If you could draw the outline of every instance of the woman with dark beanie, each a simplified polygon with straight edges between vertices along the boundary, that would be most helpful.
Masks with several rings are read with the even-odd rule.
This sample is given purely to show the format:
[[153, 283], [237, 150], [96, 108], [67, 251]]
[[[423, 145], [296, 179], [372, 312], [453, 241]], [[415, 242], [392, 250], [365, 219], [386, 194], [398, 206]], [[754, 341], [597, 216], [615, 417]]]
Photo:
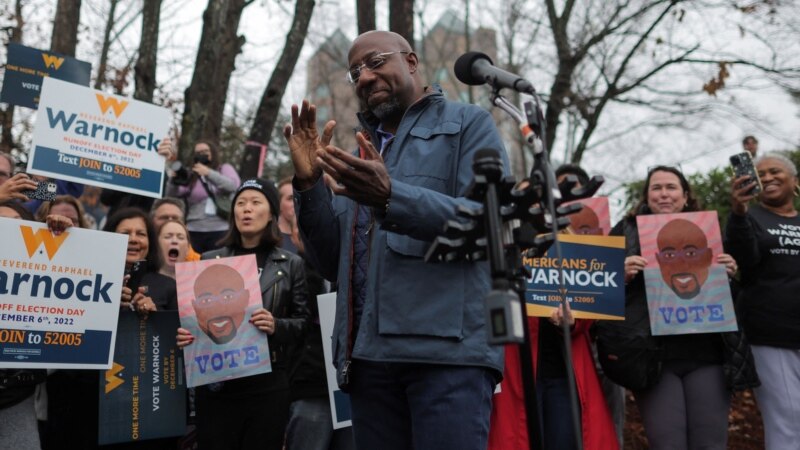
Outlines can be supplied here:
[[[272, 372], [197, 387], [196, 394], [198, 443], [200, 450], [281, 449], [289, 410], [288, 347], [303, 337], [309, 313], [306, 301], [307, 294], [303, 261], [299, 257], [279, 248], [280, 236], [278, 227], [279, 197], [277, 190], [271, 182], [263, 179], [249, 179], [240, 186], [234, 195], [228, 233], [221, 242], [223, 248], [202, 254], [202, 260], [254, 254], [259, 268], [263, 307], [252, 314], [248, 322], [263, 332], [268, 339], [272, 360]], [[178, 346], [190, 345], [195, 338], [186, 329], [178, 328]]]

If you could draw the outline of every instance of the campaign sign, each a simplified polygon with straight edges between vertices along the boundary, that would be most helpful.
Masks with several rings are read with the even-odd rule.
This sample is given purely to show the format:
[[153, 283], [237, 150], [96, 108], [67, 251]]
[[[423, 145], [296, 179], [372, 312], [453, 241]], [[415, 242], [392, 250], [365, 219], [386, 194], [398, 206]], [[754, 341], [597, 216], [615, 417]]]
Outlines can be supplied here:
[[112, 368], [100, 373], [98, 440], [99, 445], [136, 441], [184, 435], [186, 425], [186, 390], [183, 372], [183, 357], [176, 344], [176, 330], [179, 325], [178, 311], [156, 311], [145, 317], [129, 311], [120, 313], [117, 342]]
[[71, 227], [57, 236], [50, 233], [45, 224], [0, 217], [0, 234], [3, 238], [0, 247], [0, 368], [56, 368], [105, 369], [111, 367], [127, 247], [127, 237], [121, 234], [102, 232]]
[[336, 373], [336, 369], [333, 364], [332, 345], [332, 339], [336, 308], [336, 292], [319, 295], [317, 298], [322, 339], [324, 360], [325, 364], [331, 411], [333, 425], [333, 429], [338, 429], [352, 426], [351, 407], [349, 395], [341, 391], [338, 386]]
[[737, 325], [725, 265], [716, 263], [717, 256], [723, 253], [721, 235], [716, 211], [690, 213], [645, 215], [636, 217], [640, 239], [641, 255], [648, 260], [644, 270], [644, 277], [652, 335], [668, 335], [736, 331]]
[[42, 82], [44, 78], [50, 77], [85, 86], [89, 86], [90, 80], [91, 64], [68, 56], [53, 52], [40, 50], [28, 47], [13, 42], [8, 44], [7, 61], [4, 80], [0, 97], [0, 102], [36, 109], [39, 102]]
[[527, 280], [525, 297], [528, 316], [549, 317], [565, 295], [575, 319], [588, 319], [624, 320], [624, 270], [625, 248], [624, 237], [598, 236], [559, 234], [558, 238], [561, 244], [562, 259], [555, 257], [555, 244], [542, 258], [525, 258], [524, 263], [531, 273]]
[[181, 327], [188, 329], [196, 339], [184, 349], [187, 386], [191, 387], [269, 372], [272, 370], [267, 335], [249, 322], [251, 315], [263, 305], [256, 259], [253, 254], [241, 256], [175, 264]]
[[583, 204], [583, 208], [579, 211], [569, 215], [570, 223], [568, 229], [571, 234], [588, 235], [608, 235], [611, 229], [609, 203], [607, 197], [593, 197], [565, 203], [563, 206], [575, 203]]
[[165, 158], [157, 154], [157, 147], [162, 137], [166, 136], [170, 122], [170, 112], [166, 109], [128, 98], [109, 94], [47, 77], [43, 82], [42, 92], [27, 169], [29, 173], [157, 198], [162, 196]]

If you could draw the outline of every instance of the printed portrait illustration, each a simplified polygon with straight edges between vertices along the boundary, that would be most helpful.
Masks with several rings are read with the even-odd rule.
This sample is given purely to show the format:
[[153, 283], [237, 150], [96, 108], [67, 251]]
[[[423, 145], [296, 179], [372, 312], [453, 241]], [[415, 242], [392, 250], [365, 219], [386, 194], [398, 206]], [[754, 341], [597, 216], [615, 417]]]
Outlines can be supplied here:
[[251, 315], [262, 306], [260, 281], [256, 256], [251, 254], [189, 262], [176, 263], [176, 277], [180, 323], [195, 339], [183, 349], [187, 387], [193, 387], [272, 371], [267, 335], [249, 322]]
[[592, 208], [585, 206], [579, 211], [569, 216], [570, 218], [570, 228], [574, 234], [585, 235], [603, 235], [603, 230], [600, 226], [599, 219], [597, 215]]
[[579, 203], [583, 206], [581, 210], [568, 216], [570, 220], [570, 224], [568, 229], [571, 234], [599, 236], [608, 235], [611, 228], [609, 206], [607, 197], [595, 197], [593, 198], [583, 199], [573, 202], [566, 203]]
[[663, 280], [677, 296], [683, 299], [691, 299], [698, 295], [709, 274], [709, 269], [713, 260], [713, 252], [708, 246], [708, 241], [702, 229], [690, 221], [683, 219], [674, 219], [662, 227], [657, 236], [657, 245], [658, 251], [655, 256], [658, 262]]
[[215, 264], [202, 271], [195, 281], [194, 288], [194, 299], [192, 303], [200, 329], [216, 344], [226, 344], [236, 337], [238, 330], [245, 318], [247, 308], [249, 301], [249, 291], [245, 288], [244, 279], [237, 271], [227, 265]]
[[717, 262], [718, 256], [723, 254], [722, 240], [716, 211], [667, 214], [650, 214], [637, 216], [641, 256], [648, 260], [643, 272], [651, 330], [654, 336], [734, 331], [738, 328], [725, 265]]

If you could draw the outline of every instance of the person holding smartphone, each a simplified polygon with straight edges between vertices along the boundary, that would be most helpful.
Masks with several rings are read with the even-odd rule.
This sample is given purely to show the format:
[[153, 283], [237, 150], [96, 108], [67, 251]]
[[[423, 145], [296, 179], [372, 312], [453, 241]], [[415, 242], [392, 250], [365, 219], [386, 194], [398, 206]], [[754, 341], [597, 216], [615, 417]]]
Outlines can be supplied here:
[[28, 197], [22, 192], [34, 190], [37, 188], [37, 183], [31, 179], [25, 173], [13, 173], [16, 163], [12, 155], [4, 152], [0, 152], [0, 202], [5, 202], [15, 200], [27, 201]]
[[727, 222], [726, 231], [730, 252], [741, 265], [741, 278], [743, 291], [739, 299], [741, 310], [738, 318], [750, 342], [761, 385], [755, 392], [764, 423], [766, 449], [797, 448], [800, 437], [800, 429], [797, 425], [800, 418], [800, 303], [796, 294], [800, 289], [800, 217], [794, 205], [795, 198], [800, 194], [796, 165], [789, 159], [780, 153], [768, 153], [754, 161], [763, 189], [757, 198], [751, 191], [757, 181], [750, 176], [739, 176], [732, 179], [731, 213]]
[[[146, 315], [158, 310], [177, 310], [177, 299], [175, 281], [167, 276], [159, 274], [157, 264], [158, 259], [155, 234], [147, 213], [138, 208], [122, 208], [109, 218], [103, 231], [126, 234], [129, 238], [125, 259], [126, 281], [121, 293], [120, 314], [137, 314]], [[98, 408], [99, 376], [97, 370], [60, 370], [49, 375], [47, 380], [48, 404], [48, 422], [45, 433], [45, 440], [52, 444], [52, 448], [69, 448], [92, 449], [98, 448]], [[174, 448], [174, 439], [137, 442], [128, 448]], [[48, 219], [48, 224], [56, 233], [73, 225], [68, 217]], [[135, 341], [128, 345], [138, 345]]]

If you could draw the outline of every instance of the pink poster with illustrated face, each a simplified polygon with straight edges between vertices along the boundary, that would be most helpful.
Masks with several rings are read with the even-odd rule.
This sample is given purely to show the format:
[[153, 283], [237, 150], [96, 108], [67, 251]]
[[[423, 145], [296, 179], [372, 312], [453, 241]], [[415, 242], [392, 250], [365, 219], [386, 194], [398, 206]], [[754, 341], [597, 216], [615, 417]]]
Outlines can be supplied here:
[[240, 256], [176, 264], [176, 275], [178, 294], [178, 303], [181, 326], [189, 330], [196, 339], [183, 349], [188, 388], [258, 374], [271, 372], [271, 364], [267, 335], [249, 322], [251, 315], [262, 306], [261, 292], [255, 255]]
[[602, 235], [607, 236], [611, 229], [608, 197], [594, 197], [565, 203], [567, 205], [574, 203], [579, 203], [584, 206], [581, 210], [568, 216], [570, 219], [570, 225], [568, 229], [571, 234], [588, 235]]
[[737, 325], [725, 266], [716, 262], [718, 255], [723, 253], [721, 234], [716, 211], [687, 213], [642, 215], [637, 217], [641, 254], [647, 261], [644, 271], [644, 277], [652, 335], [668, 335], [736, 331]]

